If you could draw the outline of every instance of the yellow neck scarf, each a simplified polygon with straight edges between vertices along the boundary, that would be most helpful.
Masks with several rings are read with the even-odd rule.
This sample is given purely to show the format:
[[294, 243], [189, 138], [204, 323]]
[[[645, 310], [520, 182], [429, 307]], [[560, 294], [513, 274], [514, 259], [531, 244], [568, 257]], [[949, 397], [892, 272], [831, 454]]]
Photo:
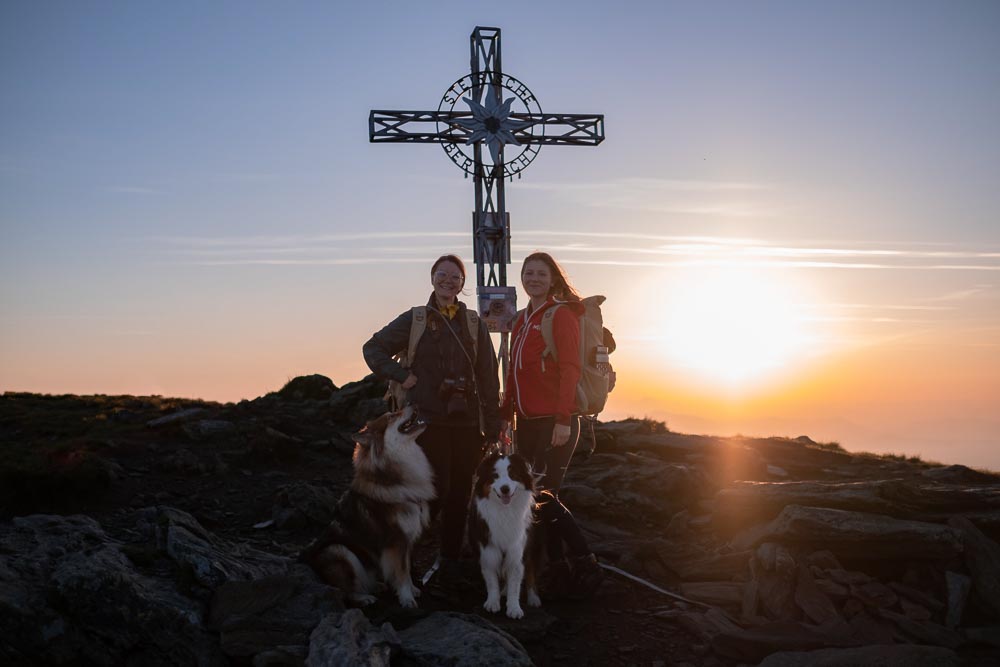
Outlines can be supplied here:
[[450, 319], [454, 319], [454, 318], [458, 311], [459, 307], [457, 303], [445, 306], [440, 309], [441, 313], [445, 315]]

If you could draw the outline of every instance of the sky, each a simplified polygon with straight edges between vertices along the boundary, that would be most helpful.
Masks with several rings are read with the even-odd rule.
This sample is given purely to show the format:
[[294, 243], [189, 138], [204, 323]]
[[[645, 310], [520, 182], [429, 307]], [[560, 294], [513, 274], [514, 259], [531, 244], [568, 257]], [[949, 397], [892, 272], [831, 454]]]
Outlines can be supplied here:
[[374, 331], [430, 293], [429, 263], [449, 251], [471, 260], [472, 184], [436, 145], [369, 144], [369, 109], [436, 109], [446, 89], [469, 70], [468, 38], [475, 25], [501, 27], [504, 71], [526, 83], [547, 113], [604, 113], [606, 140], [598, 147], [547, 146], [505, 193], [512, 228], [513, 280], [525, 255], [540, 248], [560, 259], [581, 293], [606, 295], [605, 318], [620, 346], [611, 358], [620, 378], [604, 418], [652, 417], [683, 433], [808, 436], [848, 448], [1000, 470], [1000, 9], [996, 2], [620, 2], [576, 2], [313, 3], [3, 2], [0, 6], [0, 391], [168, 395], [227, 401], [255, 398], [302, 374], [322, 373], [341, 386], [367, 374], [359, 348]]

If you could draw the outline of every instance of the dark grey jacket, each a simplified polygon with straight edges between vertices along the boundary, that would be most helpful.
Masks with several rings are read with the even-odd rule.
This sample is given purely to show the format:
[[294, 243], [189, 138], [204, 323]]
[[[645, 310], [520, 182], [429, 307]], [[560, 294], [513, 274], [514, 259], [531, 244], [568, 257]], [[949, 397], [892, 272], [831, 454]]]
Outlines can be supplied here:
[[[418, 343], [408, 372], [392, 357], [408, 348], [413, 311], [408, 309], [371, 337], [363, 346], [364, 360], [375, 374], [385, 380], [405, 381], [410, 371], [418, 378], [418, 383], [407, 392], [408, 401], [418, 406], [422, 415], [429, 423], [460, 426], [479, 425], [479, 402], [482, 406], [484, 436], [489, 440], [495, 440], [499, 433], [498, 396], [499, 386], [497, 361], [491, 338], [484, 322], [479, 320], [478, 353], [474, 353], [467, 325], [465, 304], [459, 301], [459, 312], [451, 320], [437, 312], [433, 293], [427, 303], [427, 326]], [[466, 409], [463, 414], [447, 414], [447, 393], [442, 390], [445, 379], [458, 380], [464, 377], [469, 388], [466, 394]], [[463, 345], [450, 333], [443, 327], [449, 327], [461, 340]], [[470, 357], [475, 362], [474, 369], [470, 362]]]

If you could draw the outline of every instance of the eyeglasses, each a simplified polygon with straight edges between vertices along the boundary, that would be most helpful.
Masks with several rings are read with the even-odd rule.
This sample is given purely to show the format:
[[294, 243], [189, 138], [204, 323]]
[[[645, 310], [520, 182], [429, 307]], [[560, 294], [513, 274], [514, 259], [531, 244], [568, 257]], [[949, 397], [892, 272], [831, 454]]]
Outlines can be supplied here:
[[463, 277], [459, 274], [451, 274], [440, 271], [434, 272], [434, 278], [436, 281], [443, 282], [447, 281], [452, 282], [463, 282]]

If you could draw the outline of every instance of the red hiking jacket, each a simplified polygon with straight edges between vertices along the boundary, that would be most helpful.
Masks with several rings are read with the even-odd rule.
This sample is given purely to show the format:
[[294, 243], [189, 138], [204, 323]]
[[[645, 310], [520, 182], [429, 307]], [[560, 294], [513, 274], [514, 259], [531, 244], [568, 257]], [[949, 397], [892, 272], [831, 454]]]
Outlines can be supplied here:
[[[576, 392], [581, 373], [579, 353], [579, 317], [585, 310], [580, 302], [556, 302], [550, 299], [539, 309], [529, 313], [527, 308], [515, 321], [511, 349], [511, 368], [508, 374], [501, 414], [510, 419], [515, 407], [519, 414], [530, 418], [555, 415], [556, 424], [569, 425], [576, 403]], [[553, 330], [559, 361], [549, 356], [541, 357], [545, 347], [540, 324], [543, 312], [557, 305], [561, 305], [554, 315]]]

